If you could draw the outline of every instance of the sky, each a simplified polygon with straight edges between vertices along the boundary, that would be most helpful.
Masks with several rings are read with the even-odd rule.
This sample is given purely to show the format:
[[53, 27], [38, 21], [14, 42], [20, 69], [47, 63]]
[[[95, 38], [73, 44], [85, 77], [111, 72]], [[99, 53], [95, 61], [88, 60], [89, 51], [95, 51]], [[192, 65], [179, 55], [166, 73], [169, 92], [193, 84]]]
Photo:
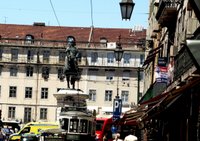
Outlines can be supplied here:
[[149, 0], [134, 0], [135, 6], [130, 20], [122, 20], [120, 8], [119, 4], [122, 0], [33, 0], [29, 1], [25, 0], [2, 0], [0, 7], [0, 23], [12, 24], [16, 24], [31, 25], [35, 22], [42, 22], [46, 25], [53, 26], [59, 26], [82, 27], [88, 27], [95, 26], [93, 27], [112, 28], [131, 28], [142, 27], [147, 28], [148, 24]]

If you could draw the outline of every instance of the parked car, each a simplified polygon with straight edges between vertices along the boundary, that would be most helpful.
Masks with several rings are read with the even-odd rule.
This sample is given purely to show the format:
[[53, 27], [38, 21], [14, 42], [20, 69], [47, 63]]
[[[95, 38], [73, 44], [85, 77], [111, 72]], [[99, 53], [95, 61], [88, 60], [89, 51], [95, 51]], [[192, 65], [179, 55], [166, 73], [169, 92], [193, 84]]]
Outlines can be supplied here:
[[10, 141], [16, 141], [20, 140], [21, 136], [24, 134], [28, 134], [28, 133], [37, 135], [41, 134], [42, 130], [51, 129], [59, 128], [59, 124], [55, 122], [31, 122], [29, 123], [28, 123], [18, 132], [10, 135], [9, 140]]

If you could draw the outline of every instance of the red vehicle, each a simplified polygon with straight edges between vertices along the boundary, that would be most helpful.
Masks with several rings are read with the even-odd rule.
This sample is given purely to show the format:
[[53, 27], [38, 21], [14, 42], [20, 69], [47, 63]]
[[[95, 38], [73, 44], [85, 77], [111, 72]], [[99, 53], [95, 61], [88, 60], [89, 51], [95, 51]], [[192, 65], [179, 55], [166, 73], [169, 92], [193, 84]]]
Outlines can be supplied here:
[[105, 116], [105, 115], [101, 116], [97, 116], [96, 119], [96, 140], [99, 141], [103, 141], [103, 136], [106, 135], [107, 135], [108, 141], [112, 141], [113, 140], [112, 138], [112, 134], [111, 130], [112, 124], [113, 123], [112, 120], [112, 116], [108, 115]]

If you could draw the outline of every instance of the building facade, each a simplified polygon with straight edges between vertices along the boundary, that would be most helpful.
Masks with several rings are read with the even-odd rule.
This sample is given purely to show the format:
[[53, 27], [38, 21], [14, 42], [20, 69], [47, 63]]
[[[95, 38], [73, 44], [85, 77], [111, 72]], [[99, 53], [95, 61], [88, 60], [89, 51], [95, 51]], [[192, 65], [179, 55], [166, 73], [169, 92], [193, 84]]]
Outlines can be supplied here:
[[[43, 23], [35, 23], [32, 25], [24, 25], [0, 24], [0, 88], [1, 120], [18, 120], [24, 123], [31, 121], [55, 121], [59, 111], [57, 105], [56, 98], [52, 95], [56, 93], [61, 89], [67, 88], [67, 84], [65, 76], [63, 74], [63, 69], [66, 55], [65, 52], [67, 45], [66, 40], [68, 36], [74, 36], [76, 39], [76, 45], [82, 56], [78, 63], [82, 73], [80, 80], [75, 83], [75, 88], [81, 90], [89, 95], [87, 102], [88, 109], [92, 110], [96, 110], [97, 114], [107, 113], [108, 114], [113, 112], [113, 100], [117, 93], [117, 86], [119, 89], [119, 95], [122, 100], [123, 107], [122, 111], [128, 110], [138, 102], [138, 96], [140, 96], [143, 91], [143, 69], [139, 69], [142, 65], [144, 61], [145, 39], [146, 33], [145, 29], [138, 30], [124, 29], [100, 28], [74, 27], [65, 27], [47, 26]], [[120, 43], [124, 52], [122, 60], [118, 63], [115, 59], [114, 52], [117, 46], [117, 42]], [[140, 87], [138, 90], [138, 82]]]
[[200, 133], [200, 120], [200, 101], [199, 87], [200, 81], [200, 69], [199, 65], [200, 60], [199, 55], [200, 39], [199, 41], [200, 29], [199, 17], [200, 13], [200, 0], [150, 0], [149, 27], [147, 31], [147, 46], [148, 52], [146, 52], [146, 57], [144, 62], [145, 78], [144, 91], [145, 91], [144, 95], [139, 102], [139, 106], [134, 113], [132, 112], [127, 112], [124, 117], [125, 120], [130, 120], [126, 122], [134, 123], [138, 128], [138, 137], [144, 141], [149, 140], [176, 141], [174, 140], [185, 141], [199, 141]]

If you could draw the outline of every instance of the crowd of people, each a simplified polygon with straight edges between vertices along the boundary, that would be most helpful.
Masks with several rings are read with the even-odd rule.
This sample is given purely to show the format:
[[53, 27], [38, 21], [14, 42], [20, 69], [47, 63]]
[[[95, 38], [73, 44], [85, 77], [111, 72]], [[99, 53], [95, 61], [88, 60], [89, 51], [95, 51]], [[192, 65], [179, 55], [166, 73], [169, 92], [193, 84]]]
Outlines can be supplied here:
[[[138, 141], [138, 138], [134, 135], [134, 131], [132, 130], [130, 130], [128, 135], [123, 139], [121, 139], [120, 134], [121, 133], [116, 133], [114, 136], [114, 140], [112, 141]], [[106, 132], [103, 138], [103, 141], [109, 141], [107, 135], [107, 134]]]

